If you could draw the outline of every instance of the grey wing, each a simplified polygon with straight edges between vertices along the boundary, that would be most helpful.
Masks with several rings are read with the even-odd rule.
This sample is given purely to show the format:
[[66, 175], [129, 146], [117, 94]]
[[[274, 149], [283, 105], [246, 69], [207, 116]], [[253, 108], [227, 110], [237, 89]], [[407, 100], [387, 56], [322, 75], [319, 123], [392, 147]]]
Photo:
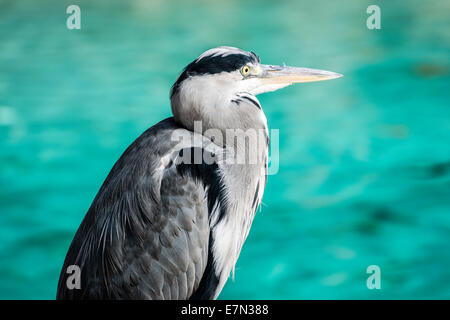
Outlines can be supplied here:
[[[160, 219], [149, 228], [146, 238], [146, 243], [139, 254], [136, 261], [129, 263], [125, 273], [137, 273], [141, 270], [147, 272], [142, 275], [137, 286], [138, 294], [144, 294], [147, 299], [188, 299], [198, 287], [203, 275], [208, 259], [208, 248], [210, 232], [207, 201], [204, 186], [189, 176], [180, 176], [174, 167], [165, 170], [161, 183], [160, 194]], [[133, 248], [139, 251], [140, 248]]]
[[[147, 131], [130, 146], [116, 163], [101, 188], [79, 228], [68, 251], [60, 276], [57, 295], [58, 299], [208, 299], [214, 296], [217, 280], [212, 264], [212, 257], [209, 253], [210, 245], [210, 217], [223, 197], [216, 191], [219, 178], [217, 165], [176, 165], [170, 159], [178, 155], [169, 139], [171, 133], [176, 126], [171, 119], [167, 119]], [[76, 265], [81, 269], [80, 288], [70, 289], [67, 284], [71, 279], [71, 274], [66, 272], [71, 265]]]
[[[62, 299], [189, 299], [198, 288], [208, 262], [208, 255], [210, 231], [207, 196], [205, 186], [191, 175], [181, 175], [174, 166], [163, 170], [159, 194], [152, 197], [143, 196], [149, 192], [134, 191], [132, 195], [141, 195], [136, 198], [132, 197], [129, 191], [122, 192], [120, 198], [108, 210], [107, 219], [100, 219], [103, 211], [92, 206], [77, 233], [68, 252], [59, 282], [57, 298]], [[81, 289], [69, 289], [66, 284], [70, 275], [65, 273], [69, 265], [81, 266]]]

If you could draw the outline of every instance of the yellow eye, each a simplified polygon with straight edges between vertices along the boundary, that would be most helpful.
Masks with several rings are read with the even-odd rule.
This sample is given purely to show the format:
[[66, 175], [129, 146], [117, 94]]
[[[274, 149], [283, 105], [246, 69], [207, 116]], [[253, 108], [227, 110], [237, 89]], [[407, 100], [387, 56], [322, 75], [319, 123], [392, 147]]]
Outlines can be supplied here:
[[246, 65], [241, 68], [241, 73], [243, 76], [247, 76], [250, 72], [250, 66]]

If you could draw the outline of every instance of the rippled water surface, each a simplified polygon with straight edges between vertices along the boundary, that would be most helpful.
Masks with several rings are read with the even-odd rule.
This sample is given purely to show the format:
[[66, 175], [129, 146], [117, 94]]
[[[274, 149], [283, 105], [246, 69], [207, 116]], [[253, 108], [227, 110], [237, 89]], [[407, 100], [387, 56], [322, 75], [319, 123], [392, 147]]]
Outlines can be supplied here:
[[[49, 1], [0, 0], [0, 298], [53, 299], [64, 257], [75, 231], [111, 167], [128, 145], [144, 130], [170, 114], [168, 96], [170, 87], [183, 67], [206, 49], [220, 45], [231, 45], [258, 52], [263, 63], [295, 65], [324, 69], [345, 74], [340, 80], [298, 85], [259, 97], [271, 127], [280, 131], [280, 165], [278, 173], [269, 177], [261, 210], [258, 214], [236, 267], [235, 281], [228, 281], [221, 299], [309, 299], [450, 298], [450, 105], [449, 101], [450, 3], [446, 1], [382, 1], [382, 29], [371, 31], [366, 28], [366, 9], [371, 1], [154, 1]], [[76, 3], [82, 8], [82, 29], [69, 31], [65, 25], [67, 5]], [[368, 290], [366, 269], [370, 264], [381, 267], [381, 290]]]

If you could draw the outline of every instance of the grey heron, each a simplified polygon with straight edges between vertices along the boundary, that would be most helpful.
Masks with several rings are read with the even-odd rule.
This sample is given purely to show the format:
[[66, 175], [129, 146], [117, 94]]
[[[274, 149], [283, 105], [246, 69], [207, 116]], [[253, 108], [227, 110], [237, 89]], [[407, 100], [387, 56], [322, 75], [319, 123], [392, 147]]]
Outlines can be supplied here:
[[[256, 95], [282, 88], [294, 83], [317, 81], [338, 78], [340, 74], [321, 70], [261, 64], [257, 54], [232, 47], [218, 47], [206, 51], [185, 68], [172, 87], [170, 98], [173, 116], [162, 121], [148, 129], [130, 145], [115, 164], [100, 189], [74, 237], [67, 254], [60, 276], [57, 293], [57, 299], [216, 299], [232, 272], [263, 196], [266, 183], [269, 143], [267, 121]], [[258, 148], [252, 148], [246, 139], [239, 139], [250, 130], [258, 130], [263, 133], [263, 143], [257, 143]], [[74, 265], [80, 269], [79, 288], [69, 288], [68, 283], [70, 274], [66, 269]], [[246, 153], [240, 161], [228, 161]], [[250, 156], [256, 153], [256, 161], [249, 162]], [[209, 155], [211, 161], [206, 161], [205, 155]], [[200, 152], [200, 159], [193, 159]]]

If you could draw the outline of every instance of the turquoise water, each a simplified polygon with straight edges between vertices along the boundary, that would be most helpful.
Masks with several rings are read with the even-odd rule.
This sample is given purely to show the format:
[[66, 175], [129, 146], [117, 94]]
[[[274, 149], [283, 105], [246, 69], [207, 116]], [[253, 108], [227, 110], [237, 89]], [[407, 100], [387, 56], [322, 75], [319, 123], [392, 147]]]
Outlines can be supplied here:
[[[109, 170], [127, 146], [144, 130], [170, 114], [168, 96], [170, 87], [183, 67], [206, 49], [220, 45], [231, 45], [258, 52], [263, 63], [295, 65], [324, 69], [345, 74], [340, 80], [298, 85], [259, 97], [271, 128], [280, 130], [280, 167], [278, 173], [269, 177], [262, 208], [256, 218], [237, 265], [235, 281], [228, 281], [220, 299], [359, 299], [450, 298], [450, 63], [450, 3], [446, 1], [234, 1], [74, 1], [0, 1], [0, 299], [52, 299], [66, 251], [79, 224]], [[66, 9], [69, 4], [79, 4], [82, 14], [82, 29], [69, 31], [66, 27]], [[366, 7], [375, 2], [381, 6], [382, 30], [366, 29]], [[368, 290], [366, 269], [370, 264], [381, 267], [381, 290]]]

